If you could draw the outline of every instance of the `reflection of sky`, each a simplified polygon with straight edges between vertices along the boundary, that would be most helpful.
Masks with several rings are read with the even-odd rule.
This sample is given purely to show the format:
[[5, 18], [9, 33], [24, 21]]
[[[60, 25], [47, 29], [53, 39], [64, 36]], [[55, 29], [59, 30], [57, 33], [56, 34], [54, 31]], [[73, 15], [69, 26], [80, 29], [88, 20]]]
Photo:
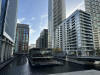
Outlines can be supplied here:
[[[43, 29], [48, 27], [48, 0], [19, 0], [18, 13], [18, 22], [21, 23], [25, 23], [30, 25], [30, 44], [35, 43], [36, 39], [38, 38], [41, 31], [42, 29], [43, 31]], [[85, 0], [66, 0], [66, 12], [67, 16], [71, 13], [72, 13], [73, 10], [81, 7], [82, 9], [83, 7], [83, 1]]]
[[2, 0], [1, 9], [2, 7], [2, 17], [4, 14], [5, 9], [6, 5], [5, 7], [6, 3], [7, 0]]
[[[5, 5], [7, 0], [2, 0], [2, 4], [1, 2], [0, 7], [1, 8], [0, 11], [0, 22], [2, 22], [2, 21], [4, 17], [3, 18], [4, 14], [6, 5], [5, 7]], [[0, 24], [0, 35], [1, 33], [1, 25], [3, 24]], [[2, 9], [2, 13], [1, 11]]]

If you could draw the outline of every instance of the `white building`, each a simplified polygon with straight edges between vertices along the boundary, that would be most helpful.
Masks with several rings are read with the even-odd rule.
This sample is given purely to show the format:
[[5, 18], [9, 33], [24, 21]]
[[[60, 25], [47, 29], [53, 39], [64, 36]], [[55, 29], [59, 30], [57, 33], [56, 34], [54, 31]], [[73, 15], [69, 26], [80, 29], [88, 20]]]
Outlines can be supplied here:
[[56, 32], [55, 35], [56, 33], [55, 40], [56, 38], [55, 43], [55, 48], [62, 48], [62, 50], [67, 52], [68, 55], [84, 56], [88, 56], [92, 55], [93, 51], [93, 38], [92, 31], [91, 20], [90, 15], [81, 10], [76, 10], [73, 14], [66, 19], [56, 28]]

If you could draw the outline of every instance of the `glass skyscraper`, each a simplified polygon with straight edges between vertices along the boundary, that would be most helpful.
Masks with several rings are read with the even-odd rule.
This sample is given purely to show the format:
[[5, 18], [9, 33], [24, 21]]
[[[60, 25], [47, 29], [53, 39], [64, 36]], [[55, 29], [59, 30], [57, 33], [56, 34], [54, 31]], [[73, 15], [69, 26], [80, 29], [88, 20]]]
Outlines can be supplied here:
[[29, 38], [29, 25], [25, 24], [17, 24], [16, 32], [16, 36], [15, 47], [15, 54], [16, 52], [20, 53], [24, 53], [28, 52]]
[[57, 26], [61, 23], [62, 23], [62, 22], [66, 17], [66, 11], [65, 4], [65, 0], [49, 0], [48, 3], [48, 44], [49, 48], [54, 48], [55, 42], [54, 43], [55, 37], [55, 30]]
[[17, 1], [19, 0], [0, 0], [0, 61], [3, 62], [3, 61], [8, 59], [12, 56], [14, 43], [15, 37], [15, 31], [17, 19]]

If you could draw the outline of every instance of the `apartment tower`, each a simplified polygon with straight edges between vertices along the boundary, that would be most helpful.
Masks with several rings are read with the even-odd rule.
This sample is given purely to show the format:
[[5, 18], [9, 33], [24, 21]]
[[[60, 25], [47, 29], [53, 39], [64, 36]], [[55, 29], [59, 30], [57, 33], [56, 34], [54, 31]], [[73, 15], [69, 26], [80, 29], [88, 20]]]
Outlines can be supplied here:
[[87, 13], [81, 10], [76, 10], [76, 11], [72, 13], [74, 14], [72, 14], [66, 19], [57, 27], [55, 31], [56, 31], [56, 35], [55, 38], [56, 36], [55, 43], [56, 43], [55, 48], [60, 48], [65, 52], [67, 52], [67, 55], [76, 56], [89, 56], [93, 55], [93, 46], [94, 48], [93, 43], [93, 37], [92, 30], [91, 19], [90, 14]]
[[62, 22], [66, 17], [66, 11], [65, 0], [49, 0], [48, 3], [48, 44], [49, 48], [54, 48], [55, 42], [54, 43], [55, 37], [55, 30], [58, 25], [62, 23]]

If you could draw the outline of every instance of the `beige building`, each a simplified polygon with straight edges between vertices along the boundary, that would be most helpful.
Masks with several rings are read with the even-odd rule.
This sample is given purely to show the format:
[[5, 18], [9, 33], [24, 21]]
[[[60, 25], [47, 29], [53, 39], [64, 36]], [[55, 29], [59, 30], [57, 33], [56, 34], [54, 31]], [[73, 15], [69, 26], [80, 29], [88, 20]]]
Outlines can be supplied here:
[[87, 12], [91, 15], [92, 21], [93, 33], [94, 45], [94, 49], [100, 49], [100, 0], [85, 0], [85, 6], [86, 12]]

